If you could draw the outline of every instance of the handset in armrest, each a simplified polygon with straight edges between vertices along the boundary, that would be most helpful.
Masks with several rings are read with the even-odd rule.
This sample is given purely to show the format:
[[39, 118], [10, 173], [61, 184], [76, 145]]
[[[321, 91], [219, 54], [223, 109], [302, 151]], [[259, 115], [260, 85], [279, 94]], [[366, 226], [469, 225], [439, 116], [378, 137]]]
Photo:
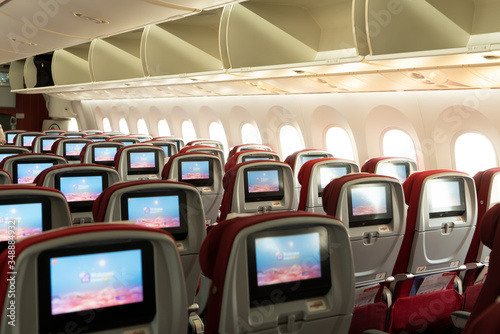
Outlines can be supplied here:
[[455, 327], [458, 328], [463, 329], [465, 326], [469, 318], [471, 313], [466, 311], [456, 311], [451, 314], [452, 321]]

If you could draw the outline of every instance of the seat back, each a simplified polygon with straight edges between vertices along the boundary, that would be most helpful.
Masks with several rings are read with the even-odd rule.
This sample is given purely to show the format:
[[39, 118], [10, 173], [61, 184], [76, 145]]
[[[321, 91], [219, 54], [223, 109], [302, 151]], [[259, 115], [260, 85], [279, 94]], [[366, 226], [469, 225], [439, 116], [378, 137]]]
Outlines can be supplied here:
[[165, 163], [168, 161], [169, 157], [170, 157], [178, 153], [177, 145], [175, 143], [165, 140], [151, 140], [143, 142], [143, 144], [149, 144], [160, 147], [164, 150], [166, 155], [166, 159]]
[[6, 141], [5, 145], [15, 145], [15, 138], [17, 135], [18, 134], [22, 132], [27, 132], [24, 130], [8, 130], [4, 131], [6, 137]]
[[66, 132], [66, 130], [58, 129], [46, 129], [41, 131], [43, 132], [43, 133], [47, 135], [59, 135], [65, 132]]
[[37, 176], [45, 169], [53, 166], [54, 165], [58, 165], [67, 164], [66, 159], [58, 155], [45, 153], [25, 153], [7, 157], [0, 162], [0, 168], [6, 171], [11, 176], [13, 184], [32, 184]]
[[44, 135], [44, 133], [40, 132], [31, 132], [23, 131], [25, 132], [20, 132], [15, 136], [14, 141], [14, 145], [28, 148], [31, 152], [32, 148], [33, 141], [37, 136]]
[[111, 137], [106, 140], [106, 141], [115, 142], [120, 142], [127, 146], [134, 144], [140, 143], [140, 140], [137, 138], [130, 136], [111, 136]]
[[427, 171], [416, 172], [410, 175], [403, 185], [405, 196], [405, 200], [408, 206], [406, 230], [403, 244], [394, 269], [394, 274], [402, 273], [423, 274], [454, 270], [462, 266], [474, 233], [477, 217], [477, 204], [474, 181], [468, 174], [449, 170], [431, 170]]
[[382, 175], [391, 176], [397, 178], [402, 184], [410, 174], [418, 170], [417, 165], [414, 160], [408, 158], [398, 157], [378, 157], [370, 159], [362, 166], [361, 171], [371, 173]]
[[76, 131], [66, 131], [62, 133], [60, 133], [64, 136], [68, 138], [82, 138], [87, 133]]
[[4, 170], [0, 170], [0, 185], [11, 184], [12, 184], [12, 180], [10, 175], [5, 171]]
[[160, 180], [163, 167], [166, 156], [165, 152], [162, 148], [151, 145], [136, 144], [134, 145], [126, 146], [119, 149], [115, 156], [115, 167], [123, 181], [140, 180]]
[[143, 225], [149, 227], [164, 229], [173, 235], [176, 240], [183, 265], [188, 294], [189, 302], [193, 301], [199, 278], [200, 272], [198, 257], [201, 244], [205, 236], [205, 219], [200, 194], [194, 186], [183, 183], [159, 180], [150, 181], [132, 181], [115, 184], [105, 190], [95, 203], [93, 212], [95, 220], [99, 222], [130, 221], [138, 225]]
[[259, 150], [272, 151], [272, 148], [266, 145], [260, 144], [240, 144], [242, 145], [237, 145], [232, 148], [229, 152], [228, 157], [228, 159], [234, 155], [235, 154], [242, 151], [249, 150]]
[[356, 284], [363, 285], [381, 282], [388, 280], [392, 273], [403, 239], [405, 231], [406, 211], [402, 186], [396, 179], [380, 175], [363, 173], [355, 173], [333, 179], [324, 189], [322, 199], [325, 212], [329, 215], [337, 217], [345, 224], [348, 229], [352, 247], [355, 268]]
[[31, 333], [57, 333], [68, 332], [68, 328], [77, 332], [114, 334], [121, 333], [185, 333], [188, 325], [185, 285], [175, 241], [167, 232], [137, 226], [120, 224], [93, 224], [47, 232], [21, 241], [16, 244], [15, 270], [8, 268], [8, 252], [0, 254], [2, 281], [0, 285], [0, 300], [3, 305], [8, 306], [14, 301], [9, 293], [10, 279], [16, 279], [15, 320], [9, 319], [10, 309], [3, 307], [0, 323], [0, 331], [4, 334]]
[[347, 231], [340, 221], [335, 218], [303, 212], [282, 212], [248, 217], [240, 217], [222, 222], [214, 227], [207, 236], [200, 252], [200, 262], [203, 274], [212, 280], [210, 291], [217, 291], [209, 296], [205, 333], [312, 333], [316, 332], [347, 333], [351, 320], [353, 310], [354, 288], [352, 257]]
[[71, 164], [76, 164], [80, 163], [80, 156], [81, 152], [86, 144], [92, 143], [92, 140], [83, 138], [63, 138], [65, 139], [60, 139], [55, 142], [52, 146], [52, 153], [63, 157]]
[[61, 135], [41, 135], [34, 138], [32, 145], [32, 152], [35, 153], [51, 153], [52, 151], [52, 146], [58, 139], [65, 138], [67, 138]]
[[337, 177], [352, 173], [359, 173], [359, 167], [354, 161], [334, 158], [323, 158], [309, 161], [306, 162], [301, 168], [298, 175], [298, 180], [301, 186], [298, 209], [306, 211], [325, 214], [325, 212], [323, 208], [322, 197], [323, 190], [332, 179]]
[[185, 146], [184, 141], [182, 138], [178, 138], [173, 136], [162, 136], [158, 137], [154, 137], [153, 140], [164, 140], [175, 143], [177, 147], [177, 151], [180, 152], [181, 149]]
[[236, 153], [229, 158], [226, 162], [225, 167], [226, 172], [237, 164], [248, 161], [259, 160], [269, 160], [280, 161], [280, 157], [276, 152], [265, 150], [245, 150]]
[[0, 162], [5, 158], [9, 156], [11, 156], [26, 153], [30, 153], [30, 150], [24, 147], [20, 147], [11, 145], [7, 145], [3, 146], [0, 146]]
[[128, 136], [135, 138], [137, 138], [141, 143], [147, 141], [152, 140], [152, 136], [148, 135], [140, 134], [129, 134]]
[[186, 146], [201, 146], [199, 145], [206, 146], [210, 146], [214, 147], [219, 148], [222, 150], [224, 150], [224, 145], [220, 141], [208, 139], [196, 139], [198, 140], [194, 140], [187, 143]]
[[223, 193], [222, 178], [223, 176], [222, 163], [219, 157], [212, 154], [195, 152], [189, 153], [180, 153], [170, 157], [162, 172], [162, 179], [189, 183], [195, 186], [201, 194], [205, 214], [206, 224], [210, 225], [216, 222], [222, 199]]
[[92, 211], [93, 203], [102, 192], [105, 189], [120, 181], [117, 171], [111, 167], [91, 164], [71, 164], [67, 165], [60, 165], [51, 167], [41, 172], [35, 180], [36, 184], [40, 186], [52, 188], [60, 190], [67, 199], [73, 219], [73, 223], [77, 224], [94, 222]]
[[103, 133], [103, 131], [102, 130], [92, 129], [89, 129], [85, 130], [80, 131], [86, 135], [98, 135]]
[[88, 134], [83, 137], [83, 138], [92, 140], [93, 142], [97, 142], [106, 141], [110, 136], [99, 134]]
[[118, 150], [126, 146], [122, 143], [118, 142], [103, 141], [101, 142], [97, 142], [87, 143], [83, 148], [80, 155], [80, 159], [82, 163], [90, 164], [89, 163], [115, 167], [115, 157]]
[[179, 153], [195, 153], [193, 152], [202, 153], [206, 153], [213, 154], [219, 157], [223, 165], [225, 164], [225, 155], [223, 150], [217, 147], [212, 146], [200, 145], [196, 145], [194, 146], [186, 146], [179, 151]]
[[290, 167], [287, 163], [265, 160], [259, 160], [241, 163], [230, 169], [224, 176], [223, 180], [224, 192], [223, 196], [220, 216], [219, 220], [223, 220], [240, 215], [251, 215], [259, 213], [267, 213], [273, 211], [295, 211], [295, 197], [293, 175]]
[[316, 149], [303, 149], [305, 150], [298, 151], [285, 158], [285, 163], [289, 164], [292, 170], [294, 177], [294, 183], [296, 195], [297, 203], [295, 203], [295, 207], [298, 207], [298, 199], [300, 195], [301, 186], [298, 180], [298, 176], [300, 169], [304, 163], [310, 160], [318, 159], [322, 158], [333, 157], [331, 153], [327, 151]]
[[[489, 263], [489, 267], [488, 274], [474, 306], [471, 312], [471, 314], [464, 329], [464, 333], [479, 333], [472, 330], [475, 326], [474, 323], [479, 321], [483, 313], [490, 307], [494, 307], [498, 296], [500, 293], [500, 258], [498, 255], [500, 251], [500, 204], [498, 203], [494, 205], [484, 213], [480, 230], [480, 234], [481, 242], [489, 248], [491, 249], [491, 259]], [[495, 322], [499, 322], [497, 318]], [[496, 315], [498, 319], [498, 312]]]
[[63, 195], [58, 191], [53, 189], [42, 187], [22, 185], [2, 185], [0, 189], [0, 252], [7, 249], [8, 245], [14, 245], [13, 241], [9, 241], [12, 235], [15, 240], [41, 233], [45, 231], [62, 227], [71, 226], [71, 215], [66, 201]]

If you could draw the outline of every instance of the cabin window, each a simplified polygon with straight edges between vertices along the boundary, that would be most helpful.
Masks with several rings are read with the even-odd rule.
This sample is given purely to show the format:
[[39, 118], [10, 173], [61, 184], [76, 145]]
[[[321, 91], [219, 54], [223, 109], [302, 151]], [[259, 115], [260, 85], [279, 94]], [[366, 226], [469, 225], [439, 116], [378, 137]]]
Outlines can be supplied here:
[[109, 120], [106, 116], [105, 119], [104, 117], [102, 121], [103, 127], [103, 131], [106, 132], [112, 132], [112, 128]]
[[257, 127], [250, 123], [246, 123], [242, 126], [241, 130], [242, 144], [262, 144], [262, 139], [260, 133], [260, 132]]
[[227, 147], [228, 149], [228, 144], [227, 139], [224, 128], [219, 122], [212, 122], [209, 127], [209, 133], [210, 139], [214, 140], [219, 141], [224, 145], [224, 150], [226, 157], [228, 153]]
[[79, 127], [76, 118], [70, 118], [69, 120], [68, 131], [79, 131]]
[[159, 136], [170, 136], [171, 134], [169, 126], [166, 120], [163, 119], [158, 122], [158, 132]]
[[282, 157], [284, 159], [293, 153], [300, 150], [305, 149], [300, 132], [294, 127], [289, 125], [283, 125], [280, 130], [280, 141]]
[[196, 133], [193, 125], [191, 121], [183, 121], [181, 129], [183, 138], [185, 143], [187, 143], [189, 142], [197, 139]]
[[475, 133], [465, 133], [458, 137], [455, 143], [455, 168], [456, 170], [465, 172], [472, 176], [473, 176], [479, 171], [485, 170], [497, 166], [496, 152], [490, 140], [481, 134]]
[[326, 144], [327, 150], [331, 152], [335, 158], [340, 158], [345, 159], [354, 160], [354, 152], [352, 142], [350, 137], [348, 133], [343, 129], [339, 127], [332, 127], [327, 130], [326, 136]]
[[130, 134], [130, 133], [127, 122], [124, 118], [121, 118], [119, 121], [119, 130], [124, 134]]
[[139, 119], [137, 123], [137, 129], [139, 134], [148, 135], [149, 135], [149, 131], [146, 123], [144, 119]]
[[415, 147], [413, 141], [409, 135], [405, 132], [400, 130], [389, 130], [384, 134], [383, 141], [383, 155], [387, 157], [403, 157], [411, 159], [416, 161], [416, 152]]

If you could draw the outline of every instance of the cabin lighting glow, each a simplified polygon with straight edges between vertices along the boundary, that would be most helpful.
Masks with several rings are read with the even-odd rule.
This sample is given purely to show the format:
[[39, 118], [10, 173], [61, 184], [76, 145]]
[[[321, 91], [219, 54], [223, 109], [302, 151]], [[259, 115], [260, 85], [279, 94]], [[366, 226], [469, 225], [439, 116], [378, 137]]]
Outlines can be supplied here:
[[109, 22], [103, 19], [91, 17], [81, 13], [74, 12], [73, 14], [74, 16], [91, 22], [97, 24], [109, 24]]

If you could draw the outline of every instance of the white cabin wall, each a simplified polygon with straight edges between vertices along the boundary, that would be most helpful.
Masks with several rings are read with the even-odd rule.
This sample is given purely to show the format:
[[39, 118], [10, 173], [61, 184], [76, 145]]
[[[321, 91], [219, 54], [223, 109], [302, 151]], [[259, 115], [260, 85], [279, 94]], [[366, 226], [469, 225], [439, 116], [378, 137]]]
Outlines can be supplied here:
[[220, 122], [225, 130], [229, 146], [241, 143], [241, 126], [247, 122], [256, 125], [260, 129], [263, 143], [269, 145], [280, 154], [279, 131], [281, 126], [288, 124], [300, 128], [306, 148], [326, 149], [325, 133], [332, 126], [338, 126], [346, 130], [355, 144], [355, 156], [358, 163], [363, 164], [367, 159], [382, 155], [382, 137], [388, 130], [397, 129], [405, 131], [413, 139], [417, 152], [419, 169], [454, 168], [454, 142], [462, 132], [475, 131], [481, 133], [491, 140], [496, 150], [500, 153], [500, 114], [496, 111], [500, 105], [500, 90], [465, 90], [458, 91], [368, 93], [261, 96], [206, 97], [103, 101], [83, 101], [81, 110], [86, 112], [85, 118], [95, 118], [97, 128], [102, 128], [102, 117], [108, 117], [115, 131], [119, 131], [118, 122], [121, 117], [128, 119], [130, 132], [135, 132], [138, 118], [144, 118], [153, 136], [157, 134], [157, 122], [161, 119], [167, 120], [172, 135], [182, 137], [181, 128], [183, 120], [192, 120], [198, 138], [209, 138], [209, 124], [213, 121]]

